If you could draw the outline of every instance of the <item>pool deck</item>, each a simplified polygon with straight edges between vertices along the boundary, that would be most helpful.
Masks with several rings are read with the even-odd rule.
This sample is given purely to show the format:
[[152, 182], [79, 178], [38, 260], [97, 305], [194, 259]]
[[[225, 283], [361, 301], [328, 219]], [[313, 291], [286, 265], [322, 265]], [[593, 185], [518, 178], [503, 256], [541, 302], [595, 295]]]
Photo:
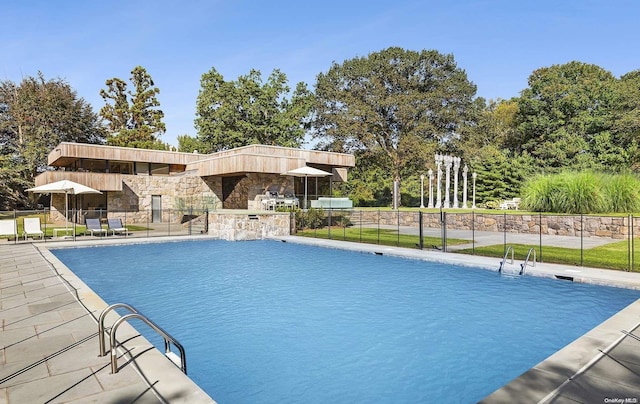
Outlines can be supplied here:
[[[202, 239], [208, 236], [190, 237], [162, 237], [150, 239], [116, 239], [73, 242], [0, 244], [0, 343], [2, 350], [0, 357], [0, 404], [48, 402], [80, 403], [92, 402], [135, 403], [214, 403], [212, 399], [143, 338], [134, 328], [125, 323], [117, 331], [124, 348], [117, 351], [119, 373], [111, 374], [110, 356], [98, 356], [97, 316], [107, 304], [49, 252], [48, 248], [72, 247], [143, 242], [181, 241], [189, 239]], [[640, 399], [640, 298], [578, 339], [482, 400], [481, 403], [510, 403], [515, 402], [570, 403], [633, 403]], [[289, 236], [276, 238], [284, 242], [300, 243], [381, 255], [387, 255], [477, 267], [497, 271], [500, 260], [476, 256]], [[535, 267], [527, 267], [525, 274], [604, 285], [640, 289], [640, 273], [634, 273], [538, 263]], [[515, 272], [520, 268], [518, 263], [506, 267], [505, 272]], [[107, 316], [107, 325], [113, 324], [117, 315]]]

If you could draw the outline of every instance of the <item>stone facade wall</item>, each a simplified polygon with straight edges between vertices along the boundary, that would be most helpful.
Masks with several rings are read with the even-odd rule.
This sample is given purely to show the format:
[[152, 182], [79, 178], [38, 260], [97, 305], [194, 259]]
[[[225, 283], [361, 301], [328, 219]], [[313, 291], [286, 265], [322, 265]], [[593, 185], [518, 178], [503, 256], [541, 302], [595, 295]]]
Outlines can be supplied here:
[[[129, 175], [123, 177], [123, 191], [107, 191], [107, 208], [109, 217], [119, 217], [128, 224], [139, 223], [145, 223], [150, 220], [153, 195], [161, 195], [162, 222], [179, 222], [184, 214], [184, 209], [191, 207], [197, 209], [211, 208], [211, 206], [203, 206], [203, 201], [221, 208], [220, 198], [221, 192], [221, 177], [202, 178], [198, 176], [181, 173], [178, 175], [162, 176]], [[64, 194], [52, 194], [51, 202], [51, 220], [55, 222], [64, 222]], [[84, 210], [78, 216], [78, 223], [84, 223], [83, 216], [93, 214]]]
[[[617, 239], [624, 239], [628, 237], [629, 231], [629, 217], [582, 216], [582, 223], [579, 215], [540, 215], [468, 214], [446, 212], [447, 229], [470, 230], [501, 232], [505, 231], [514, 233], [573, 236], [579, 237], [583, 228], [583, 237], [603, 237]], [[417, 212], [396, 212], [367, 210], [365, 211], [352, 211], [351, 216], [352, 223], [379, 223], [388, 226], [402, 226], [419, 227], [419, 216]], [[423, 213], [423, 226], [433, 228], [441, 228], [440, 213]]]
[[286, 213], [253, 214], [217, 213], [209, 213], [209, 235], [217, 238], [231, 241], [250, 240], [256, 240], [276, 236], [285, 236], [290, 234], [290, 215]]
[[219, 201], [219, 197], [215, 192], [215, 181], [207, 182], [197, 176], [182, 175], [170, 176], [154, 176], [132, 175], [123, 177], [123, 192], [117, 192], [109, 191], [107, 195], [107, 206], [111, 216], [125, 218], [125, 210], [127, 223], [148, 222], [152, 206], [152, 196], [158, 194], [161, 198], [162, 222], [175, 222], [179, 220], [183, 213], [170, 211], [183, 209], [191, 205], [198, 209], [198, 203], [205, 198]]
[[[257, 197], [264, 194], [266, 190], [282, 194], [291, 192], [292, 194], [294, 189], [293, 178], [276, 174], [248, 173], [236, 184], [232, 193], [226, 197], [223, 207], [225, 209], [239, 209], [258, 210], [263, 209]], [[218, 177], [209, 177], [217, 181], [215, 185], [209, 185], [211, 189], [214, 189], [216, 194], [221, 198], [222, 194], [222, 178]]]
[[[223, 208], [222, 195], [222, 177], [200, 177], [189, 171], [175, 175], [165, 176], [131, 175], [123, 176], [123, 191], [107, 191], [107, 209], [110, 217], [119, 217], [128, 224], [139, 223], [145, 223], [151, 219], [152, 195], [161, 195], [162, 222], [178, 222], [183, 214], [180, 210], [192, 207], [197, 210], [207, 208], [211, 210]], [[262, 208], [257, 197], [264, 194], [266, 190], [283, 194], [294, 191], [293, 177], [271, 174], [249, 173], [238, 182], [224, 204], [224, 209], [243, 209], [258, 210]], [[64, 194], [52, 194], [51, 219], [57, 222], [64, 222]], [[80, 214], [78, 220], [80, 224], [84, 222], [84, 214]]]
[[277, 192], [281, 195], [287, 193], [294, 193], [294, 183], [293, 177], [287, 176], [269, 174], [255, 173], [247, 174], [246, 181], [246, 185], [248, 205], [247, 208], [251, 210], [258, 210], [262, 209], [259, 197], [265, 194], [267, 190], [271, 192]]

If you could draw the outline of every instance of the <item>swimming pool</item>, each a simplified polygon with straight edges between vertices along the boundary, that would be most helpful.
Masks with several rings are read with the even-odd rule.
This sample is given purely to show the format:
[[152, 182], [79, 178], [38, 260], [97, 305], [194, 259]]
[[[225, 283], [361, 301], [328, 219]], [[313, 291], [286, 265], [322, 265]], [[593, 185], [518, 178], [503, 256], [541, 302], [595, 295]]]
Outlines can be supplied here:
[[[579, 284], [532, 277], [506, 278], [489, 271], [271, 241], [233, 242], [207, 240], [167, 243], [52, 250], [54, 254], [109, 303], [126, 302], [134, 305], [177, 338], [186, 348], [190, 377], [220, 403], [333, 402], [472, 402], [478, 401], [640, 297], [638, 291]], [[160, 341], [142, 325], [139, 329], [160, 347]]]

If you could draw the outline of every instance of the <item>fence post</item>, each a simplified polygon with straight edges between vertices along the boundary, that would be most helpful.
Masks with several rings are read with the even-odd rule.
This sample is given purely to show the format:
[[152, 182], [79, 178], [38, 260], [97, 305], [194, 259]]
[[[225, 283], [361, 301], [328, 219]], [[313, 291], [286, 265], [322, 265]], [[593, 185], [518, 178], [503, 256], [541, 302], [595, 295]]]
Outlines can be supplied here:
[[400, 244], [400, 211], [398, 208], [397, 213], [397, 245], [399, 248]]
[[15, 234], [16, 232], [14, 239], [14, 244], [17, 244], [18, 239], [17, 222], [17, 212], [15, 208], [13, 211], [13, 219], [15, 223]]
[[380, 244], [380, 208], [378, 211], [378, 221], [377, 226], [378, 224], [377, 235], [377, 244]]
[[[43, 209], [43, 224], [44, 228], [43, 235], [43, 242], [47, 243], [46, 242], [47, 226], [47, 218], [46, 209]], [[37, 214], [37, 209], [36, 212]]]
[[580, 266], [583, 266], [583, 250], [584, 252], [583, 243], [583, 225], [584, 227], [583, 219], [583, 215], [581, 212], [580, 217], [580, 225], [581, 223], [580, 232]]
[[475, 255], [475, 211], [472, 211], [472, 255]]
[[[628, 234], [628, 265], [629, 271], [632, 271], [633, 254], [632, 245], [631, 231], [629, 229]], [[629, 226], [630, 227], [631, 227], [632, 221], [632, 216], [628, 214]]]
[[347, 222], [346, 215], [349, 214], [349, 218], [348, 219], [349, 223], [351, 223], [351, 213], [346, 210], [343, 211], [344, 214], [342, 222], [343, 226], [343, 241], [346, 241], [346, 232]]
[[506, 211], [503, 215], [503, 254], [506, 254], [507, 245], [506, 226], [507, 214]]
[[539, 262], [543, 262], [542, 255], [542, 214], [543, 213], [539, 212], [539, 251], [540, 249], [539, 259], [538, 257]]
[[631, 242], [631, 270], [633, 273], [635, 265], [634, 259], [635, 257], [634, 236], [634, 219], [633, 215], [630, 215], [630, 228], [629, 230]]
[[447, 213], [443, 211], [441, 211], [441, 224], [442, 244], [442, 250], [443, 252], [447, 252]]
[[423, 212], [421, 211], [418, 212], [419, 216], [419, 249], [422, 250], [423, 248]]

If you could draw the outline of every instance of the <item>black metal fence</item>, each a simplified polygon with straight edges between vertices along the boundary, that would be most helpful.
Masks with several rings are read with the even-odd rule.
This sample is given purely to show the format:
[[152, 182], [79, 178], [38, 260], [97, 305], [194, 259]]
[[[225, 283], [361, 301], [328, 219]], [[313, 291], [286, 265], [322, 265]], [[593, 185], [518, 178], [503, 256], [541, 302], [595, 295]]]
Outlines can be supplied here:
[[532, 247], [535, 251], [537, 261], [633, 271], [639, 270], [636, 259], [640, 246], [636, 246], [636, 235], [640, 236], [640, 217], [631, 216], [553, 215], [539, 213], [531, 214], [509, 211], [459, 213], [454, 211], [378, 210], [374, 209], [326, 210], [312, 210], [295, 213], [295, 231], [298, 235], [339, 240], [360, 242], [470, 254], [503, 257], [510, 245], [519, 259], [524, 259]]
[[[573, 265], [633, 271], [640, 270], [639, 254], [640, 246], [636, 241], [636, 235], [640, 236], [640, 217], [631, 216], [562, 215], [534, 214], [509, 211], [459, 213], [455, 211], [359, 209], [332, 210], [312, 209], [305, 211], [298, 209], [292, 212], [290, 233], [303, 236], [477, 255], [503, 257], [510, 245], [516, 258], [523, 259], [531, 248], [535, 250], [537, 262], [555, 262]], [[0, 242], [14, 243], [32, 241], [54, 242], [60, 240], [83, 240], [99, 237], [125, 237], [191, 236], [208, 233], [209, 225], [208, 209], [183, 208], [175, 209], [136, 211], [110, 210], [71, 211], [65, 212], [42, 210], [0, 212]], [[25, 218], [37, 218], [41, 234], [30, 233], [25, 227]], [[86, 219], [98, 219], [103, 231], [93, 232], [86, 228]], [[111, 229], [107, 219], [119, 218], [125, 231]], [[15, 227], [13, 234], [3, 234], [13, 223]]]
[[[16, 243], [20, 242], [41, 240], [45, 242], [52, 242], [64, 240], [84, 240], [90, 237], [149, 237], [172, 236], [189, 236], [208, 233], [209, 220], [208, 210], [188, 208], [184, 209], [174, 209], [139, 211], [109, 210], [96, 210], [86, 211], [73, 209], [66, 212], [52, 211], [48, 209], [36, 210], [6, 211], [0, 212], [0, 241]], [[87, 228], [87, 218], [97, 220], [102, 230]], [[123, 228], [112, 227], [108, 219], [118, 219]], [[31, 218], [27, 222], [25, 227], [25, 218]], [[41, 233], [36, 232], [38, 227]]]

